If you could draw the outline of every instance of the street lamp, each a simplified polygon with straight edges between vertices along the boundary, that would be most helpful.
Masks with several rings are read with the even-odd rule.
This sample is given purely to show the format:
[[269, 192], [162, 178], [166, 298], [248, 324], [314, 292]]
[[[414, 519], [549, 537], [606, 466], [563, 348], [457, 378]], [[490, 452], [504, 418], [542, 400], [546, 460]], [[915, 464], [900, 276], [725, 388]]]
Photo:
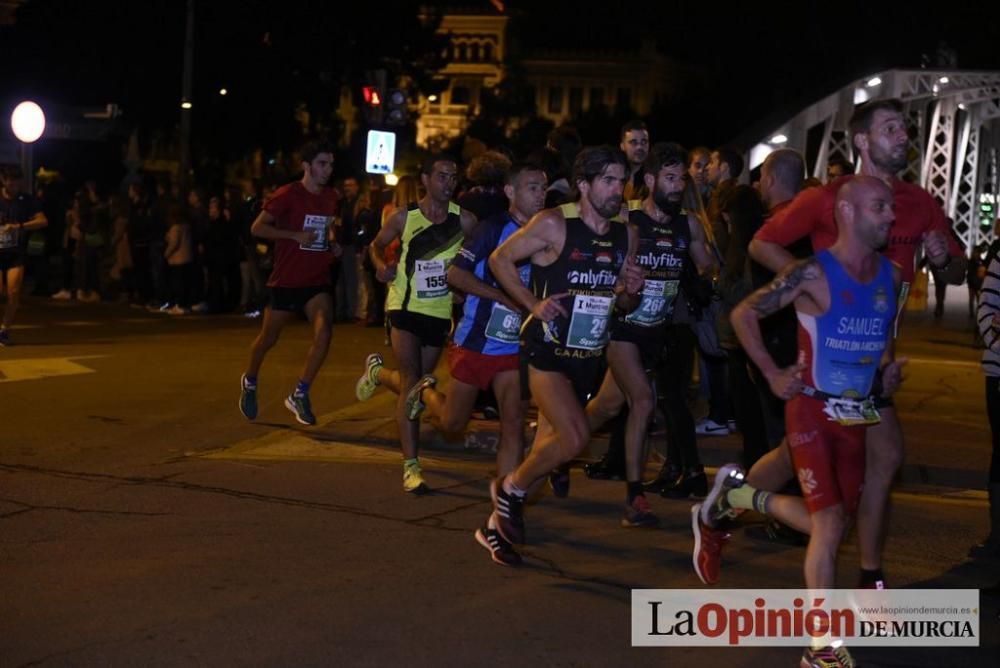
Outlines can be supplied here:
[[32, 101], [24, 101], [16, 106], [11, 116], [11, 127], [15, 136], [22, 144], [22, 152], [21, 156], [22, 166], [25, 175], [27, 191], [33, 194], [32, 144], [42, 136], [45, 128], [45, 116], [40, 106]]

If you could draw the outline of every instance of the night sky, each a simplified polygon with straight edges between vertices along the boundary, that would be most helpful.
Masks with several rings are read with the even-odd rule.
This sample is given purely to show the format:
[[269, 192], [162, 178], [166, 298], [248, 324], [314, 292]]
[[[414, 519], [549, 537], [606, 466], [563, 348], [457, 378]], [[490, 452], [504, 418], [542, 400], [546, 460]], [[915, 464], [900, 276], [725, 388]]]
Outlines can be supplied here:
[[[689, 83], [673, 97], [656, 126], [683, 143], [723, 144], [773, 112], [791, 113], [854, 78], [891, 67], [935, 67], [940, 44], [954, 47], [960, 68], [1000, 70], [1000, 3], [947, 2], [948, 14], [934, 15], [898, 3], [804, 2], [746, 4], [739, 9], [703, 2], [650, 2], [608, 3], [530, 2], [525, 0], [505, 3], [514, 16], [512, 36], [525, 51], [539, 45], [586, 49], [622, 49], [646, 35], [657, 40], [660, 50], [688, 74]], [[413, 2], [331, 3], [312, 0], [198, 0], [195, 75], [195, 138], [223, 160], [238, 158], [248, 145], [278, 148], [295, 131], [288, 112], [292, 99], [311, 99], [315, 105], [341, 81], [356, 83], [375, 59], [385, 56], [409, 63], [430, 42], [415, 29]], [[123, 120], [141, 127], [144, 145], [159, 133], [166, 137], [175, 129], [179, 112], [185, 3], [181, 0], [67, 2], [56, 0], [30, 0], [21, 8], [16, 25], [0, 27], [0, 53], [6, 69], [0, 85], [0, 105], [8, 109], [19, 99], [32, 98], [55, 108], [118, 103], [126, 113]], [[490, 2], [443, 3], [493, 11]], [[223, 85], [231, 92], [224, 100], [216, 94]]]

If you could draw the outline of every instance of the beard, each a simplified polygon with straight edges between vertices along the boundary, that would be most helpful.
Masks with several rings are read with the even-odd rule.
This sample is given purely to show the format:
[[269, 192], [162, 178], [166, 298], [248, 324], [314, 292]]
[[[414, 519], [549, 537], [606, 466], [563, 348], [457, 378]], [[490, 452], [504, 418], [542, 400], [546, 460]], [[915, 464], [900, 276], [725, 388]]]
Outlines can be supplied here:
[[621, 209], [621, 205], [623, 200], [621, 196], [612, 196], [600, 203], [596, 202], [590, 197], [590, 203], [596, 212], [604, 218], [609, 219], [619, 214]]
[[654, 189], [653, 196], [653, 200], [657, 207], [664, 213], [674, 219], [680, 213], [681, 207], [680, 193], [672, 195], [664, 193], [658, 190]]
[[881, 170], [887, 173], [896, 174], [900, 172], [906, 168], [909, 162], [906, 148], [904, 147], [902, 151], [895, 154], [891, 151], [888, 151], [883, 154], [878, 155], [872, 154], [872, 162]]

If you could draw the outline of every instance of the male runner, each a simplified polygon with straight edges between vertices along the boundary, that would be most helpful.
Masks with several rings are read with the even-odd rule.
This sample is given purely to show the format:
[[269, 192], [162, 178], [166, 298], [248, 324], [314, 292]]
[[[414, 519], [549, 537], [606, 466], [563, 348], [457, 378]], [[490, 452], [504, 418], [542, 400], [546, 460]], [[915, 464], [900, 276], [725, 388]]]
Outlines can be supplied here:
[[646, 193], [643, 167], [649, 152], [650, 142], [648, 128], [643, 121], [637, 119], [625, 123], [621, 129], [620, 148], [625, 154], [628, 161], [627, 179], [623, 197], [625, 202], [644, 199]]
[[338, 198], [335, 190], [326, 187], [333, 170], [333, 147], [321, 142], [307, 144], [301, 151], [302, 178], [275, 191], [267, 201], [251, 227], [251, 234], [258, 238], [275, 241], [274, 265], [267, 284], [271, 289], [271, 301], [265, 312], [260, 332], [251, 345], [249, 363], [241, 378], [240, 412], [250, 421], [258, 415], [257, 376], [266, 354], [276, 343], [285, 324], [298, 313], [303, 312], [313, 327], [313, 340], [297, 385], [284, 402], [300, 424], [315, 425], [316, 419], [312, 411], [309, 390], [326, 357], [332, 337], [333, 304], [330, 292], [329, 264], [340, 255], [340, 247], [329, 242], [329, 229], [337, 212]]
[[24, 276], [24, 261], [28, 238], [31, 232], [45, 228], [48, 222], [37, 201], [30, 193], [22, 192], [23, 183], [20, 169], [14, 169], [4, 174], [0, 191], [0, 288], [6, 287], [7, 302], [0, 327], [0, 347], [9, 346], [11, 342], [9, 332], [20, 304], [20, 293]]
[[[804, 569], [806, 586], [811, 589], [835, 588], [836, 555], [851, 518], [856, 512], [865, 476], [865, 430], [880, 419], [872, 397], [877, 369], [883, 369], [883, 393], [890, 393], [899, 386], [904, 359], [892, 361], [891, 332], [896, 313], [896, 296], [901, 270], [877, 251], [886, 243], [894, 220], [892, 191], [880, 178], [859, 175], [843, 182], [836, 195], [835, 210], [839, 233], [836, 243], [813, 257], [786, 268], [770, 285], [755, 292], [734, 309], [731, 320], [745, 352], [761, 370], [775, 395], [786, 400], [787, 445], [805, 498], [769, 493], [744, 483], [743, 471], [735, 463], [721, 467], [705, 503], [692, 506], [692, 524], [695, 536], [694, 568], [704, 583], [715, 584], [719, 576], [718, 521], [736, 509], [754, 509], [810, 534]], [[799, 324], [799, 363], [780, 369], [765, 347], [758, 321], [793, 302]], [[827, 635], [803, 654], [802, 666], [830, 666], [853, 665], [845, 648], [836, 647]]]
[[[849, 123], [849, 133], [861, 159], [860, 173], [882, 179], [893, 191], [896, 221], [882, 254], [900, 266], [903, 285], [902, 304], [914, 275], [915, 253], [921, 244], [931, 264], [947, 282], [957, 284], [965, 278], [965, 254], [949, 233], [944, 214], [937, 202], [922, 188], [895, 178], [907, 165], [908, 138], [902, 103], [894, 98], [869, 102], [857, 108]], [[898, 418], [891, 400], [879, 397], [881, 422], [867, 431], [865, 482], [858, 514], [858, 538], [861, 566], [860, 586], [880, 588], [885, 586], [881, 565], [890, 487], [903, 458], [903, 444]], [[773, 215], [757, 233], [750, 247], [751, 257], [772, 271], [778, 272], [794, 260], [786, 247], [804, 237], [809, 237], [816, 252], [831, 246], [838, 237], [833, 205], [839, 188], [851, 177], [847, 176], [821, 187], [805, 189], [786, 207]], [[761, 458], [748, 475], [751, 483], [774, 492], [793, 476], [790, 464], [780, 448]]]
[[[425, 407], [437, 420], [445, 432], [460, 432], [466, 427], [480, 390], [492, 389], [497, 398], [500, 418], [500, 437], [497, 452], [498, 475], [505, 476], [522, 461], [524, 446], [523, 422], [525, 413], [522, 398], [519, 356], [519, 334], [521, 326], [521, 307], [500, 289], [488, 265], [489, 255], [502, 243], [530, 220], [545, 205], [546, 175], [539, 167], [524, 162], [512, 166], [507, 175], [504, 191], [510, 203], [508, 212], [485, 219], [466, 241], [448, 270], [449, 285], [467, 294], [462, 318], [455, 331], [448, 355], [452, 381], [447, 395], [435, 389], [433, 376], [425, 376], [407, 396], [407, 412], [411, 419], [417, 419]], [[494, 561], [503, 565], [518, 565], [522, 559], [488, 522], [474, 534], [478, 542], [489, 550]], [[518, 267], [522, 285], [529, 285], [531, 264], [524, 260]]]
[[[392, 329], [391, 341], [399, 366], [398, 370], [385, 368], [382, 356], [374, 352], [366, 357], [365, 372], [356, 384], [356, 396], [360, 402], [369, 399], [380, 384], [397, 393], [396, 417], [403, 457], [403, 490], [420, 495], [429, 491], [419, 464], [419, 424], [407, 416], [406, 397], [423, 376], [433, 372], [451, 328], [452, 292], [448, 283], [448, 267], [458, 252], [464, 238], [476, 225], [476, 217], [451, 200], [457, 181], [457, 165], [453, 158], [435, 154], [424, 161], [420, 176], [426, 192], [422, 199], [392, 213], [369, 247], [378, 280], [390, 284], [386, 308]], [[384, 254], [386, 247], [397, 238], [402, 239], [399, 265], [387, 265]], [[424, 383], [433, 385], [433, 376]]]
[[[542, 211], [494, 252], [489, 265], [505, 292], [532, 314], [521, 330], [522, 353], [527, 357], [530, 390], [539, 408], [538, 428], [530, 455], [512, 473], [492, 481], [493, 521], [503, 538], [514, 544], [524, 543], [523, 503], [526, 491], [534, 482], [580, 454], [591, 437], [583, 405], [597, 391], [603, 371], [603, 356], [614, 307], [629, 313], [637, 304], [643, 273], [633, 260], [637, 241], [633, 228], [612, 219], [620, 212], [627, 165], [623, 152], [607, 146], [584, 149], [574, 164], [573, 179], [580, 196], [577, 202]], [[530, 257], [532, 291], [522, 285], [517, 263]]]
[[658, 523], [643, 492], [642, 479], [646, 433], [654, 405], [654, 391], [647, 372], [655, 368], [661, 352], [683, 269], [690, 256], [701, 271], [708, 270], [712, 263], [700, 224], [682, 213], [680, 202], [685, 185], [686, 157], [684, 149], [676, 143], [655, 144], [644, 164], [645, 189], [649, 193], [640, 205], [629, 210], [629, 222], [635, 227], [638, 237], [637, 263], [646, 273], [640, 305], [632, 313], [616, 315], [611, 324], [610, 341], [607, 350], [608, 371], [597, 395], [586, 407], [592, 432], [617, 414], [627, 401], [629, 409], [625, 429], [626, 505], [621, 524], [626, 527], [651, 526]]

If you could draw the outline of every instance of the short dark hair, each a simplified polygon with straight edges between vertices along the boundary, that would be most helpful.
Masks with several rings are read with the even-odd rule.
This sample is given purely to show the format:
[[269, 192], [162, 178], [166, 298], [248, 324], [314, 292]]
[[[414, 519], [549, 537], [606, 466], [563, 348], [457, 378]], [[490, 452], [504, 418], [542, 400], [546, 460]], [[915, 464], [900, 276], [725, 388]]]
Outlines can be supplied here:
[[618, 164], [622, 166], [625, 171], [629, 170], [626, 156], [620, 149], [607, 145], [601, 146], [583, 148], [577, 157], [573, 167], [573, 180], [574, 186], [582, 181], [590, 182], [603, 173], [609, 165]]
[[841, 157], [836, 157], [829, 160], [827, 165], [828, 169], [835, 166], [839, 166], [842, 170], [843, 174], [850, 175], [855, 172], [855, 165], [846, 159]]
[[511, 167], [511, 160], [505, 155], [497, 151], [487, 151], [472, 159], [467, 168], [466, 174], [469, 181], [476, 185], [485, 186], [500, 186], [506, 182], [508, 171]]
[[529, 161], [520, 161], [513, 163], [507, 171], [506, 178], [506, 185], [513, 185], [522, 173], [528, 171], [537, 171], [545, 174], [545, 170], [538, 162], [527, 160]]
[[300, 151], [302, 162], [311, 163], [321, 153], [328, 153], [333, 155], [335, 151], [333, 145], [324, 140], [318, 140], [309, 142], [303, 145]]
[[805, 175], [805, 166], [802, 156], [796, 151], [792, 149], [779, 149], [769, 154], [762, 166], [762, 173], [765, 166], [769, 173], [774, 176], [777, 182], [794, 192], [801, 190]]
[[[688, 160], [692, 161], [696, 155], [702, 154], [710, 158], [711, 154], [711, 151], [708, 147], [701, 145], [692, 148], [688, 153]], [[688, 166], [690, 166], [690, 162], [689, 162]]]
[[643, 164], [644, 172], [656, 178], [661, 170], [665, 167], [679, 165], [686, 167], [687, 163], [688, 155], [684, 148], [679, 144], [674, 142], [658, 142], [652, 146], [646, 159]]
[[620, 137], [624, 138], [627, 133], [631, 131], [646, 131], [648, 134], [648, 128], [645, 122], [640, 119], [633, 119], [623, 124], [621, 128]]
[[726, 163], [729, 167], [730, 177], [734, 179], [738, 178], [742, 173], [744, 166], [744, 161], [742, 155], [734, 148], [730, 146], [723, 146], [714, 150], [719, 154], [719, 162]]
[[434, 165], [439, 162], [449, 162], [458, 165], [457, 161], [450, 155], [443, 153], [436, 153], [430, 155], [425, 158], [421, 165], [420, 173], [429, 176], [433, 173]]
[[855, 135], [861, 133], [867, 133], [871, 128], [875, 112], [882, 110], [890, 111], [898, 113], [903, 113], [903, 103], [898, 98], [888, 98], [884, 99], [872, 100], [862, 104], [856, 108], [850, 119], [848, 124], [851, 143], [853, 147], [853, 140]]

